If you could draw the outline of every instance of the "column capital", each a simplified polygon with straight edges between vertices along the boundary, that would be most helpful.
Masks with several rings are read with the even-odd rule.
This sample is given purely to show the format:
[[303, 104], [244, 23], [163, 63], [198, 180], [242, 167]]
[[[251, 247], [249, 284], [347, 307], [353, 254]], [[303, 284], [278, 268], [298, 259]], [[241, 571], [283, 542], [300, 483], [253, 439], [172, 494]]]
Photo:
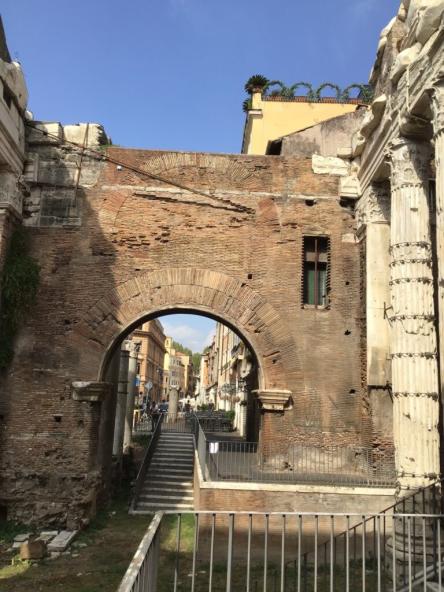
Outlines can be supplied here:
[[356, 211], [356, 216], [358, 229], [363, 226], [373, 223], [390, 223], [390, 191], [387, 184], [377, 183], [372, 183], [364, 190], [357, 204]]
[[251, 391], [259, 401], [262, 409], [266, 411], [284, 411], [292, 408], [292, 392], [288, 390], [274, 389], [263, 390], [259, 389]]
[[439, 79], [434, 85], [431, 91], [431, 105], [432, 109], [433, 117], [432, 123], [435, 137], [440, 133], [444, 132], [444, 79]]
[[419, 141], [402, 137], [390, 142], [387, 156], [391, 169], [391, 190], [406, 186], [422, 185], [427, 182], [430, 177], [431, 171], [430, 167], [432, 150], [429, 142], [425, 141]]

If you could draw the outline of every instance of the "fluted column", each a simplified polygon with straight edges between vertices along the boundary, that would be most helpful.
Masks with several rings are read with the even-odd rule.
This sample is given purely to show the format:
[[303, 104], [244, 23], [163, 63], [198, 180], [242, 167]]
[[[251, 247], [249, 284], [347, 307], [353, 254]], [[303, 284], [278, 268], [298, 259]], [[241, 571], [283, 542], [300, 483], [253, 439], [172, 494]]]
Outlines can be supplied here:
[[440, 366], [440, 386], [441, 400], [444, 395], [444, 81], [441, 82], [435, 86], [432, 103], [433, 113], [433, 122], [435, 146], [436, 188], [436, 241], [438, 282], [436, 282], [438, 291], [439, 336]]
[[432, 265], [432, 249], [430, 229], [428, 192], [430, 159], [431, 153], [429, 144], [400, 138], [391, 144], [391, 248], [391, 305], [390, 318], [392, 335], [391, 346], [392, 366], [394, 439], [396, 452], [396, 465], [399, 485], [403, 488], [425, 485], [439, 473], [439, 434], [438, 430], [439, 412], [437, 348], [434, 312]]

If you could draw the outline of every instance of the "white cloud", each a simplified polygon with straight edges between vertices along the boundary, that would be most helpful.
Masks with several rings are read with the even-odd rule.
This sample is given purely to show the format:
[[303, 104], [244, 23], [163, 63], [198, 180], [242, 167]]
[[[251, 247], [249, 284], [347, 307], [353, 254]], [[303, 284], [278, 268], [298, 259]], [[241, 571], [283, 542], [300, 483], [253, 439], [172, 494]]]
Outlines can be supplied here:
[[351, 5], [350, 10], [351, 14], [356, 18], [361, 19], [367, 17], [378, 5], [378, 0], [355, 0]]
[[179, 342], [186, 347], [190, 348], [194, 352], [201, 352], [210, 343], [209, 339], [214, 333], [214, 329], [208, 334], [204, 331], [186, 324], [175, 324], [162, 319], [162, 323], [164, 327], [165, 334], [172, 337], [174, 340]]
[[210, 346], [215, 336], [215, 331], [213, 328], [208, 334], [204, 342], [204, 347]]

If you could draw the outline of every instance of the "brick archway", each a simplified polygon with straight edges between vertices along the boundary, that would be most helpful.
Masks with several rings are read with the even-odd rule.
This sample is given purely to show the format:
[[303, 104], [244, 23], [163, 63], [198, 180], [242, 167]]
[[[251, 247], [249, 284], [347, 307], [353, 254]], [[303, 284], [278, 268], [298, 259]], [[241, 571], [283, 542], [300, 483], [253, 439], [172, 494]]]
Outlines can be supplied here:
[[99, 300], [79, 326], [82, 337], [95, 342], [102, 354], [96, 379], [103, 380], [105, 368], [117, 342], [145, 319], [167, 311], [194, 311], [216, 317], [237, 330], [253, 349], [259, 365], [259, 387], [265, 389], [288, 389], [289, 368], [294, 366], [293, 358], [296, 354], [296, 347], [277, 311], [259, 294], [251, 289], [247, 284], [219, 272], [199, 269], [172, 268], [142, 274], [117, 286], [112, 293]]

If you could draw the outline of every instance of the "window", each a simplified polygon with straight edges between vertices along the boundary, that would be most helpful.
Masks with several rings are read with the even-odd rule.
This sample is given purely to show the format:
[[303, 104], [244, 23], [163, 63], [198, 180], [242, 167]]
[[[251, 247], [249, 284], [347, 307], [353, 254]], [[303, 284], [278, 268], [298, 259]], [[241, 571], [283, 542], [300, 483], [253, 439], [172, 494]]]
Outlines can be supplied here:
[[329, 254], [329, 239], [326, 237], [303, 237], [303, 304], [318, 307], [326, 307], [328, 303], [327, 293], [328, 289], [328, 278], [329, 268], [328, 264]]

